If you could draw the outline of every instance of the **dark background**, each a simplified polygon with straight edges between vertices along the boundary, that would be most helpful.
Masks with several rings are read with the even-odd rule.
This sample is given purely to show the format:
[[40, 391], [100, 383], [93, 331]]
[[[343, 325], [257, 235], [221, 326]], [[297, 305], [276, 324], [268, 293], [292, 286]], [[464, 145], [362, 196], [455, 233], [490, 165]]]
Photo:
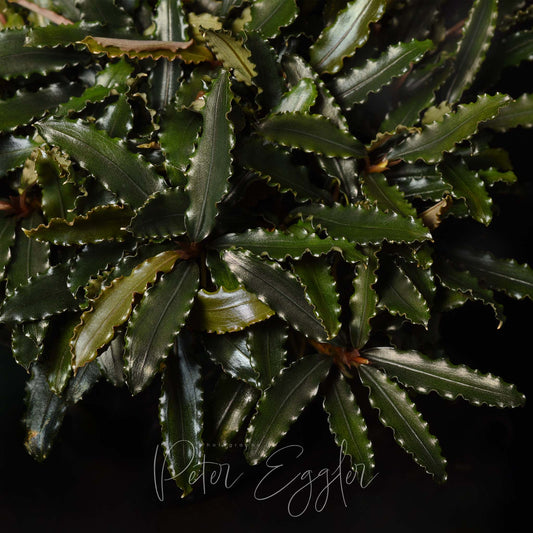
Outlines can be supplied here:
[[[137, 398], [102, 382], [69, 411], [51, 456], [41, 465], [32, 460], [23, 449], [24, 432], [21, 425], [25, 372], [13, 362], [4, 346], [0, 350], [0, 532], [5, 533], [27, 532], [35, 530], [91, 532], [98, 531], [289, 531], [295, 528], [321, 532], [336, 527], [347, 531], [444, 532], [448, 533], [493, 532], [517, 533], [531, 531], [531, 402], [518, 409], [475, 407], [462, 400], [448, 401], [433, 394], [416, 397], [416, 403], [440, 442], [444, 455], [448, 460], [448, 482], [438, 486], [394, 441], [390, 430], [382, 427], [375, 418], [370, 420], [370, 432], [375, 448], [378, 477], [364, 490], [356, 484], [344, 486], [345, 508], [338, 483], [332, 485], [327, 503], [321, 514], [314, 510], [315, 499], [300, 518], [290, 518], [287, 507], [289, 498], [301, 484], [262, 502], [254, 500], [254, 489], [267, 471], [264, 466], [248, 469], [235, 449], [230, 477], [246, 473], [231, 490], [220, 484], [203, 496], [201, 486], [196, 497], [182, 501], [172, 481], [165, 484], [165, 501], [159, 502], [153, 484], [153, 458], [160, 437], [157, 419], [157, 382]], [[441, 325], [448, 356], [456, 363], [465, 363], [515, 383], [526, 395], [531, 392], [533, 304], [530, 300], [515, 301], [502, 295], [507, 321], [499, 331], [491, 309], [475, 302], [448, 314]], [[521, 184], [511, 189], [515, 194], [497, 194], [495, 219], [489, 230], [471, 222], [462, 227], [462, 235], [503, 257], [513, 257], [533, 265], [533, 184], [530, 168], [533, 140], [533, 131], [518, 129], [500, 140], [510, 151]], [[273, 493], [300, 473], [310, 469], [316, 474], [324, 467], [334, 471], [338, 463], [338, 454], [319, 406], [312, 404], [288, 433], [285, 442], [303, 445], [305, 453], [276, 472], [267, 488]], [[515, 72], [516, 76], [532, 76], [531, 68]], [[297, 499], [293, 512], [303, 509], [304, 498]], [[315, 486], [314, 499], [325, 485]]]

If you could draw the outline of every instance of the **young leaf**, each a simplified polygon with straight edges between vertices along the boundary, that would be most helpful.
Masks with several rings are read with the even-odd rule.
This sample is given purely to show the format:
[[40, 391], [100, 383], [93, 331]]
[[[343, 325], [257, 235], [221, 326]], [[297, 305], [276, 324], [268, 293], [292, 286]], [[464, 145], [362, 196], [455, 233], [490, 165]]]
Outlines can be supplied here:
[[439, 481], [446, 481], [445, 466], [446, 462], [442, 455], [437, 439], [430, 434], [426, 423], [405, 392], [395, 383], [387, 378], [383, 372], [367, 365], [360, 365], [359, 370], [362, 381], [370, 390], [370, 402], [373, 407], [379, 410], [381, 423], [392, 429], [396, 440], [405, 450], [413, 456], [414, 460]]
[[282, 318], [297, 330], [314, 339], [320, 341], [326, 338], [327, 334], [321, 320], [317, 317], [314, 307], [308, 298], [303, 287], [294, 275], [282, 269], [277, 263], [269, 262], [262, 260], [248, 252], [240, 253], [224, 251], [223, 258], [237, 278], [245, 285], [247, 289], [253, 292]]
[[133, 207], [138, 207], [143, 204], [150, 195], [163, 188], [163, 181], [148, 164], [132, 153], [122, 144], [92, 126], [86, 125], [81, 122], [48, 120], [38, 125], [39, 132], [52, 144], [56, 144], [66, 151], [85, 168], [99, 178], [104, 185]]
[[228, 118], [228, 114], [231, 108], [232, 95], [228, 72], [223, 72], [213, 82], [211, 89], [205, 98], [206, 102], [203, 111], [204, 121], [202, 134], [198, 143], [198, 147], [191, 160], [191, 164], [188, 174], [188, 182], [186, 190], [190, 199], [190, 204], [186, 218], [186, 226], [190, 239], [197, 242], [203, 240], [210, 232], [214, 224], [216, 213], [216, 205], [227, 191], [229, 178], [231, 174], [232, 157], [231, 153], [234, 143], [233, 127]]
[[265, 390], [257, 406], [257, 410], [251, 421], [247, 431], [245, 457], [250, 464], [256, 464], [265, 459], [289, 429], [291, 424], [315, 395], [321, 382], [327, 377], [331, 364], [331, 359], [319, 354], [313, 354], [304, 357], [296, 362], [281, 373], [269, 388]]
[[371, 481], [374, 468], [374, 456], [371, 443], [367, 434], [367, 426], [348, 383], [340, 373], [324, 397], [324, 409], [328, 415], [329, 426], [337, 444], [341, 449], [342, 453], [351, 457], [352, 467], [359, 476], [362, 482], [367, 483]]
[[345, 109], [350, 109], [356, 104], [362, 103], [367, 99], [369, 94], [378, 92], [382, 87], [391, 83], [393, 79], [406, 73], [413, 63], [421, 59], [428, 50], [432, 48], [433, 44], [431, 40], [419, 41], [414, 40], [408, 43], [400, 43], [389, 47], [377, 60], [369, 60], [360, 68], [354, 68], [343, 74], [335, 77], [330, 84], [332, 92]]
[[233, 289], [227, 289], [221, 285], [216, 292], [209, 292], [202, 289], [198, 292], [196, 304], [193, 311], [193, 318], [201, 328], [210, 333], [214, 332], [220, 334], [230, 332], [239, 331], [255, 323], [265, 320], [275, 313], [253, 294], [240, 287]]
[[286, 93], [282, 97], [280, 102], [272, 111], [272, 113], [302, 112], [303, 113], [309, 112], [315, 101], [318, 95], [318, 92], [316, 86], [312, 80], [308, 78], [303, 78]]
[[188, 495], [192, 490], [193, 479], [199, 465], [203, 461], [204, 449], [201, 437], [203, 412], [203, 392], [201, 386], [201, 379], [200, 366], [191, 358], [190, 349], [185, 339], [177, 337], [175, 352], [169, 359], [164, 374], [159, 407], [159, 414], [162, 437], [162, 444], [168, 469], [172, 478], [183, 491], [183, 496]]
[[268, 140], [290, 147], [298, 148], [308, 152], [312, 152], [331, 157], [362, 157], [366, 155], [366, 151], [363, 145], [350, 134], [340, 129], [331, 121], [320, 115], [315, 115], [299, 113], [285, 113], [271, 116], [258, 125], [257, 132]]
[[493, 96], [481, 95], [476, 102], [459, 106], [457, 111], [444, 117], [443, 122], [435, 122], [425, 127], [421, 132], [411, 136], [397, 146], [392, 148], [386, 157], [390, 160], [399, 158], [412, 163], [420, 159], [430, 163], [440, 160], [444, 152], [453, 151], [456, 144], [469, 138], [477, 132], [478, 127], [481, 122], [495, 118], [500, 108], [509, 102], [508, 96], [497, 94]]
[[71, 340], [71, 350], [73, 357], [73, 366], [76, 370], [96, 358], [99, 349], [106, 345], [114, 337], [114, 329], [126, 321], [130, 315], [135, 294], [144, 292], [148, 284], [155, 282], [158, 272], [169, 272], [179, 257], [179, 251], [167, 251], [150, 258], [137, 265], [129, 276], [116, 278], [109, 286], [105, 287], [99, 296], [93, 303], [90, 309], [84, 312]]
[[278, 36], [281, 27], [287, 26], [293, 22], [299, 12], [295, 0], [257, 0], [251, 7], [251, 19], [244, 28], [248, 31], [257, 31], [261, 33], [264, 38], [269, 39]]
[[403, 384], [423, 393], [434, 391], [448, 399], [454, 399], [459, 396], [476, 405], [486, 404], [490, 406], [507, 407], [516, 407], [522, 405], [525, 401], [525, 397], [517, 391], [516, 387], [505, 382], [500, 378], [489, 374], [485, 375], [464, 365], [454, 365], [446, 359], [432, 359], [416, 351], [404, 351], [386, 347], [378, 347], [363, 351], [362, 355], [369, 360], [371, 364], [383, 369], [390, 376], [395, 378]]
[[344, 58], [350, 56], [367, 41], [370, 33], [369, 24], [378, 21], [385, 12], [387, 0], [369, 0], [365, 1], [353, 0], [338, 15], [332, 25], [325, 28], [310, 49], [311, 64], [319, 73], [336, 73], [342, 66]]

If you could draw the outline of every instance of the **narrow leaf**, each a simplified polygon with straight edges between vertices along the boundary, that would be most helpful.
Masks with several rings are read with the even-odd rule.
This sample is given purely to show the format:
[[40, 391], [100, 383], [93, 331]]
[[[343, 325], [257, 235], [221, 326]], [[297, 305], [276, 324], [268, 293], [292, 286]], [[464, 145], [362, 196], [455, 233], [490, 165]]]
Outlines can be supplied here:
[[394, 185], [389, 185], [384, 175], [379, 173], [373, 173], [364, 176], [362, 186], [363, 192], [367, 198], [377, 203], [378, 208], [386, 212], [394, 212], [404, 217], [411, 217], [416, 218], [417, 214], [416, 209], [406, 200], [404, 195], [398, 187]]
[[15, 242], [16, 232], [16, 221], [15, 217], [1, 217], [0, 222], [0, 280], [2, 280], [6, 272], [6, 267], [11, 258], [11, 248]]
[[533, 127], [533, 94], [528, 94], [526, 93], [501, 109], [497, 117], [484, 123], [484, 126], [499, 131], [504, 131], [512, 128], [519, 127], [529, 128]]
[[287, 26], [293, 22], [297, 16], [298, 10], [295, 0], [259, 0], [254, 2], [251, 8], [251, 19], [246, 25], [245, 29], [249, 31], [259, 31], [265, 39], [269, 39], [277, 36], [280, 32], [281, 27]]
[[318, 95], [318, 91], [313, 81], [308, 78], [303, 78], [286, 93], [282, 97], [280, 102], [272, 111], [272, 113], [300, 112], [304, 113], [309, 112], [315, 101]]
[[118, 333], [108, 346], [104, 351], [96, 360], [105, 378], [116, 387], [122, 387], [125, 383], [124, 360], [124, 336]]
[[0, 176], [4, 175], [8, 172], [16, 168], [23, 166], [26, 159], [30, 156], [32, 152], [38, 145], [37, 143], [27, 138], [21, 137], [17, 137], [10, 135], [0, 137]]

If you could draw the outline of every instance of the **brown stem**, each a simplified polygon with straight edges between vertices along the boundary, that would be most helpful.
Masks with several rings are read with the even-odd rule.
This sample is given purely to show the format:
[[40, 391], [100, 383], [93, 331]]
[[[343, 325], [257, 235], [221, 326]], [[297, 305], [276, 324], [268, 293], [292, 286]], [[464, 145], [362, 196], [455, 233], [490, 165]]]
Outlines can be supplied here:
[[7, 20], [3, 13], [0, 13], [0, 23], [3, 27], [4, 26], [7, 24]]
[[446, 31], [445, 35], [445, 39], [459, 32], [465, 24], [466, 20], [460, 20], [460, 21]]
[[60, 25], [70, 25], [74, 24], [74, 22], [50, 10], [37, 5], [33, 3], [28, 0], [8, 0], [8, 2], [17, 4], [27, 9], [40, 15], [54, 23]]

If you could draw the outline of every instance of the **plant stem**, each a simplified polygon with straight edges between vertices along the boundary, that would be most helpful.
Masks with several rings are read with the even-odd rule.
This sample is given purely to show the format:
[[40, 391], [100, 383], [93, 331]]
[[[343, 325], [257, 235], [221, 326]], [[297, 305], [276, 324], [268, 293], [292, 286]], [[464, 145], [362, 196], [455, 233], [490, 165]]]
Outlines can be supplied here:
[[50, 10], [37, 5], [33, 3], [28, 0], [8, 0], [8, 2], [17, 4], [47, 19], [56, 24], [61, 25], [70, 25], [74, 24], [74, 22]]

